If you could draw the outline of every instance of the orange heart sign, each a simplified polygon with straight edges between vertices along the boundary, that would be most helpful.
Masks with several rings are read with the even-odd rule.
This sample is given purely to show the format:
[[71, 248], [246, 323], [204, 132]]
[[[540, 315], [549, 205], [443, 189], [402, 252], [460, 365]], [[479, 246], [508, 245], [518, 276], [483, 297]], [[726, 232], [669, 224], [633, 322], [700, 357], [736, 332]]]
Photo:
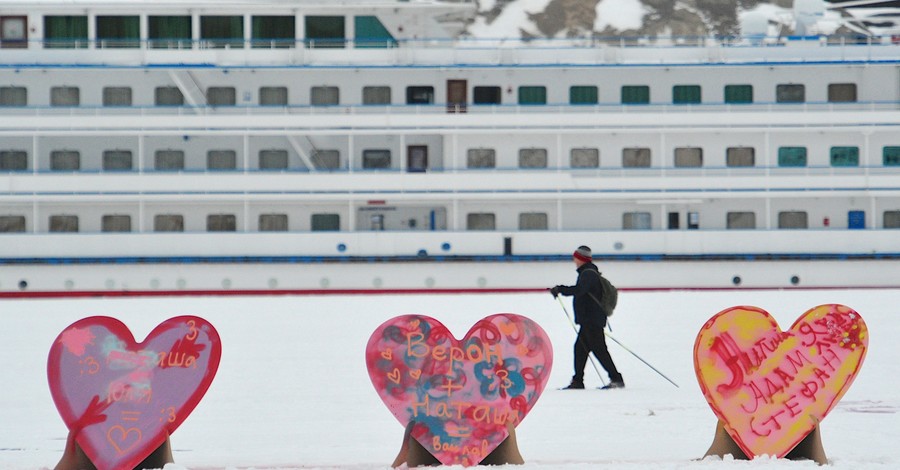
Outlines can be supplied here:
[[857, 312], [845, 305], [827, 304], [812, 308], [799, 317], [787, 331], [782, 331], [769, 313], [757, 307], [739, 306], [723, 310], [708, 320], [699, 333], [694, 346], [695, 371], [704, 396], [735, 442], [751, 458], [764, 454], [783, 457], [814, 429], [834, 407], [849, 388], [861, 368], [867, 350], [868, 336], [866, 324]]

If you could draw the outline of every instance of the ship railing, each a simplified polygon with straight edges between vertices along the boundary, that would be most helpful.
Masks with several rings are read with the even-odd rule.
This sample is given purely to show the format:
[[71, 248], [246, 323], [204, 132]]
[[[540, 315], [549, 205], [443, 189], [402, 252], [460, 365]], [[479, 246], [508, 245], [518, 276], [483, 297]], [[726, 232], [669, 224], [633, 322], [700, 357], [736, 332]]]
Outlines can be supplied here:
[[683, 104], [661, 103], [639, 104], [606, 103], [588, 104], [553, 103], [545, 104], [474, 104], [470, 103], [346, 105], [239, 105], [125, 106], [0, 106], [0, 116], [66, 116], [79, 117], [88, 116], [107, 117], [111, 116], [210, 115], [230, 115], [239, 116], [252, 115], [331, 116], [346, 115], [412, 115], [460, 114], [485, 115], [510, 114], [514, 115], [537, 114], [594, 114], [627, 113], [659, 114], [674, 113], [757, 113], [780, 112], [810, 113], [831, 112], [894, 111], [900, 109], [900, 101], [887, 100], [881, 101], [777, 103], [773, 102], [735, 103], [701, 103]]

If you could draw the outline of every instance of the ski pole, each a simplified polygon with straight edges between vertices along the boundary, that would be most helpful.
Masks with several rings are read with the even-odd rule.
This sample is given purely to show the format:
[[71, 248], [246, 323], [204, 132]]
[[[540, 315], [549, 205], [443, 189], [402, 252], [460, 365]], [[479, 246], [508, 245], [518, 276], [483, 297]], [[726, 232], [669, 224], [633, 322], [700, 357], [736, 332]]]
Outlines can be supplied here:
[[584, 343], [579, 335], [579, 333], [575, 324], [564, 304], [562, 300], [559, 296], [554, 296], [559, 302], [571, 326], [583, 348], [584, 348], [588, 355], [588, 359], [604, 386], [608, 384], [603, 378], [601, 373], [595, 362], [593, 357], [591, 356], [591, 352]]
[[662, 373], [651, 365], [646, 361], [635, 353], [614, 337], [608, 332], [604, 330], [604, 334], [624, 349], [642, 362], [658, 374], [678, 388], [680, 388], [677, 384]]

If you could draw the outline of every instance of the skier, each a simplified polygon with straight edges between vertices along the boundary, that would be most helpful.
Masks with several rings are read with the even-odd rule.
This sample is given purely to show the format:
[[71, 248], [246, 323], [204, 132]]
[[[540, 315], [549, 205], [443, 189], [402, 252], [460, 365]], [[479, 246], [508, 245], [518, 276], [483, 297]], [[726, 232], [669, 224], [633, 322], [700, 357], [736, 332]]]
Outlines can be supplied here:
[[609, 375], [610, 383], [602, 388], [607, 389], [624, 388], [625, 384], [622, 376], [616, 368], [607, 348], [604, 331], [608, 314], [602, 310], [600, 300], [602, 293], [599, 268], [592, 262], [592, 253], [589, 247], [582, 245], [572, 254], [578, 276], [575, 286], [557, 285], [549, 290], [555, 299], [558, 295], [574, 296], [573, 303], [575, 321], [580, 327], [574, 347], [574, 374], [570, 384], [563, 389], [584, 389], [584, 369], [592, 351]]

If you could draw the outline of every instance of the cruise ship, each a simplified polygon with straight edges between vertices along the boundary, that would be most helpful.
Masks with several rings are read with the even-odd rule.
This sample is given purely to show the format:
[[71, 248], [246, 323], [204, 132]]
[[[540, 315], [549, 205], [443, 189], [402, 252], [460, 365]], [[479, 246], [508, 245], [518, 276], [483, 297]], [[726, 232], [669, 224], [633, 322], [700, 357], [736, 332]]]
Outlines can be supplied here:
[[0, 297], [292, 293], [530, 291], [574, 280], [571, 251], [589, 244], [602, 271], [622, 289], [710, 289], [900, 287], [900, 43], [896, 36], [842, 35], [532, 39], [468, 37], [462, 33], [476, 6], [468, 1], [168, 1], [0, 0]]

